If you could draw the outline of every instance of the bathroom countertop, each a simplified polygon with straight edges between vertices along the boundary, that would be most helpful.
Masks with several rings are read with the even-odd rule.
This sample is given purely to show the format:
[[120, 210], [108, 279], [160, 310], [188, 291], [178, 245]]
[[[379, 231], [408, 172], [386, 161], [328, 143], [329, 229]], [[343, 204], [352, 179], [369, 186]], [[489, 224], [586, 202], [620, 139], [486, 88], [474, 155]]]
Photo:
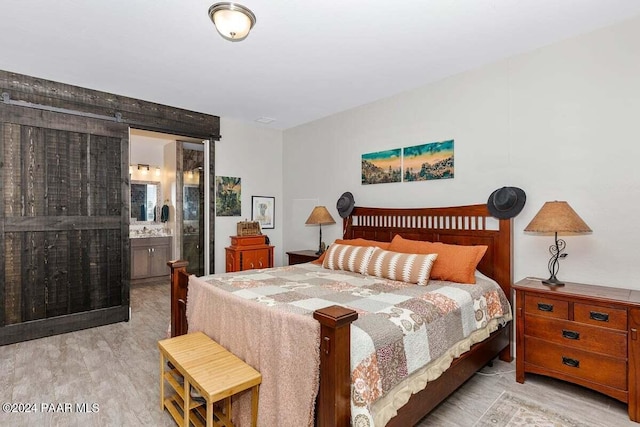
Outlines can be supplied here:
[[137, 234], [130, 234], [129, 238], [132, 239], [150, 238], [165, 237], [172, 237], [172, 235], [170, 234], [161, 234], [143, 233], [139, 233]]

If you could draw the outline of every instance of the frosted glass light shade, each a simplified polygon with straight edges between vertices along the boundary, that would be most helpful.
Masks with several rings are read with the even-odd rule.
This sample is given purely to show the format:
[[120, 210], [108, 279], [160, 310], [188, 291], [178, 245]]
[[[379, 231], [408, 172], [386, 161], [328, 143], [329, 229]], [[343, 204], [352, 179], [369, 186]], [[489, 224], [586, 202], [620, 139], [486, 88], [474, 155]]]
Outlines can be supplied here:
[[255, 16], [248, 8], [236, 3], [225, 2], [212, 5], [209, 9], [209, 15], [217, 30], [223, 38], [232, 41], [240, 41], [246, 38], [256, 22]]

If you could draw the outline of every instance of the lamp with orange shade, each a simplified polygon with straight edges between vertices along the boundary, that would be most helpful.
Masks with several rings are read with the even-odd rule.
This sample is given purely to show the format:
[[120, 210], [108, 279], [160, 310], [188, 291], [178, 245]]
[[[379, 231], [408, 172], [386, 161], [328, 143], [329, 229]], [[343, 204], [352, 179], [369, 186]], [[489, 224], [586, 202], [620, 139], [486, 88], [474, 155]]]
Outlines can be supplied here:
[[561, 286], [565, 284], [558, 280], [556, 276], [559, 270], [559, 259], [564, 258], [569, 254], [563, 252], [566, 246], [565, 240], [558, 239], [558, 233], [569, 234], [581, 234], [593, 232], [590, 228], [570, 206], [566, 201], [555, 201], [551, 202], [546, 202], [524, 230], [525, 232], [546, 233], [554, 233], [555, 237], [555, 243], [548, 248], [551, 255], [548, 265], [550, 278], [541, 282], [550, 286]]
[[304, 224], [311, 225], [320, 225], [319, 242], [319, 248], [315, 255], [320, 255], [324, 252], [322, 246], [322, 224], [335, 224], [335, 221], [331, 215], [328, 211], [325, 206], [316, 206], [313, 210], [309, 217]]

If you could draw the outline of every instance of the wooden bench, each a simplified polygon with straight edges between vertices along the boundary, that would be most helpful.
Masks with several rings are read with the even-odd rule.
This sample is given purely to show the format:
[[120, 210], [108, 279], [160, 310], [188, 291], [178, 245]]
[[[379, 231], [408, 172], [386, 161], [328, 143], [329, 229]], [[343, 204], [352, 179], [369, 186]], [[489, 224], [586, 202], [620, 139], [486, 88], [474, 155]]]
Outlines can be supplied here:
[[[252, 392], [252, 427], [257, 426], [258, 396], [259, 386], [261, 382], [261, 374], [200, 331], [159, 341], [158, 345], [160, 352], [160, 387], [161, 409], [166, 408], [178, 424], [187, 427], [191, 424], [205, 427], [202, 420], [206, 420], [206, 427], [222, 426], [233, 427], [231, 420], [231, 396], [251, 388]], [[190, 387], [194, 387], [206, 402], [191, 398]], [[165, 381], [176, 391], [172, 396], [165, 398]], [[215, 402], [223, 401], [224, 413], [214, 406]], [[167, 360], [174, 368], [167, 368]]]

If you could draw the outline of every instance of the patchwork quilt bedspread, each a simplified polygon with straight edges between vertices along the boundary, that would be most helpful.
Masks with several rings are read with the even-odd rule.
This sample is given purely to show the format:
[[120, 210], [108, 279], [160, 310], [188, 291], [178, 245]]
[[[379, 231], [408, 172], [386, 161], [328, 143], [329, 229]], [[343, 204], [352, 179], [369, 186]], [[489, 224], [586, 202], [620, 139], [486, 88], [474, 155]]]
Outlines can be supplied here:
[[358, 312], [359, 318], [352, 325], [351, 361], [352, 373], [352, 426], [372, 426], [380, 420], [372, 412], [372, 405], [401, 382], [431, 362], [440, 358], [458, 343], [463, 342], [476, 331], [508, 322], [511, 318], [511, 309], [507, 298], [495, 282], [480, 275], [475, 286], [450, 282], [432, 281], [426, 286], [422, 286], [349, 272], [329, 270], [314, 264], [300, 264], [292, 266], [208, 276], [199, 279], [235, 295], [281, 311], [302, 314], [311, 316], [314, 310], [336, 304], [351, 308]]

